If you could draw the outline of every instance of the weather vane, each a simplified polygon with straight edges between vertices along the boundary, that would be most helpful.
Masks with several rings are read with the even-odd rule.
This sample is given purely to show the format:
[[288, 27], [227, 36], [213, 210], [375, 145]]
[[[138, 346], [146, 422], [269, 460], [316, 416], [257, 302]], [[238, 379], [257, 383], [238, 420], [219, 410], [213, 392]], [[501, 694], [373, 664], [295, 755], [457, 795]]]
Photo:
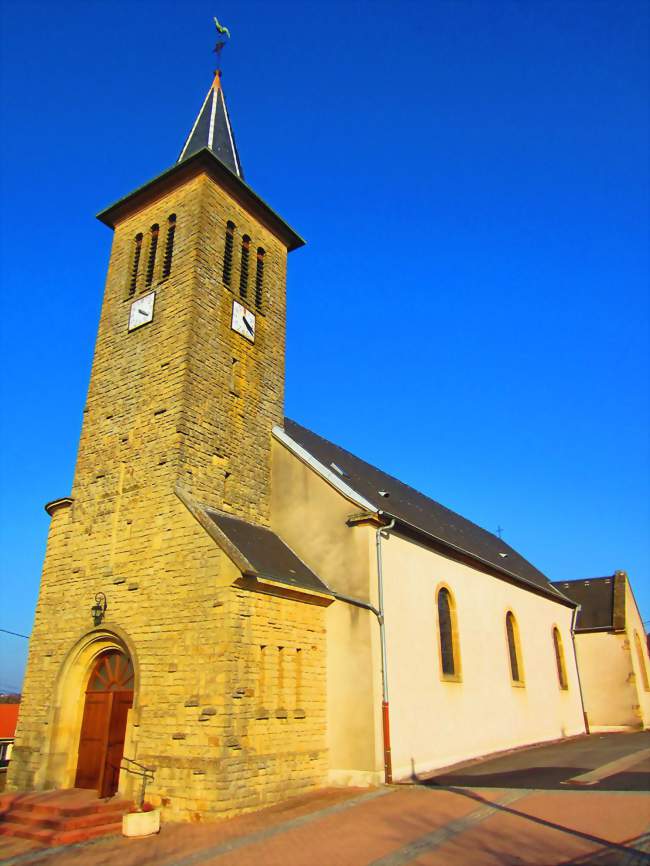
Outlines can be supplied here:
[[227, 27], [222, 26], [216, 17], [213, 18], [219, 36], [214, 48], [214, 52], [217, 56], [217, 68], [220, 69], [221, 65], [221, 53], [227, 42], [230, 38], [230, 32]]

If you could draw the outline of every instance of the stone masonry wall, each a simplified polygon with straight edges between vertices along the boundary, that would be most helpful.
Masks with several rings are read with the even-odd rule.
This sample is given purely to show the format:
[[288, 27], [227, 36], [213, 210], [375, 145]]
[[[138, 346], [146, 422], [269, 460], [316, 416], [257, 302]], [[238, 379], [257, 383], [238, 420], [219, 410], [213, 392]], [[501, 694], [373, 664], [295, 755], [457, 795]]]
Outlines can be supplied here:
[[[271, 427], [282, 420], [285, 248], [206, 177], [200, 175], [124, 220], [115, 232], [72, 493], [73, 506], [56, 509], [52, 517], [9, 784], [13, 788], [60, 786], [64, 777], [54, 744], [61, 740], [62, 701], [84, 701], [83, 689], [70, 696], [60, 675], [73, 647], [94, 634], [90, 613], [96, 592], [105, 592], [109, 606], [101, 628], [124, 635], [137, 670], [135, 701], [128, 725], [126, 754], [157, 769], [149, 797], [172, 816], [185, 819], [227, 814], [274, 801], [321, 783], [326, 772], [324, 607], [275, 595], [264, 595], [232, 582], [234, 568], [173, 493], [178, 480], [201, 501], [262, 523], [268, 523]], [[251, 287], [254, 283], [254, 249], [264, 246], [266, 296], [254, 347], [230, 329], [232, 294], [221, 282], [223, 238], [228, 218], [252, 237]], [[129, 282], [134, 236], [140, 231], [145, 235], [137, 296], [156, 290], [154, 321], [128, 334]], [[172, 274], [163, 281], [161, 269], [167, 218], [176, 213], [176, 234]], [[152, 286], [146, 286], [148, 228], [154, 223], [161, 225], [157, 263]], [[65, 749], [76, 754], [79, 729], [70, 732]], [[239, 254], [236, 240], [232, 286], [237, 295]], [[242, 369], [232, 388], [231, 366], [234, 357]], [[123, 772], [119, 790], [129, 793], [133, 786]]]
[[[271, 444], [273, 426], [283, 422], [286, 290], [286, 248], [268, 231], [207, 178], [202, 178], [201, 209], [197, 248], [196, 281], [183, 406], [182, 431], [184, 435], [180, 475], [184, 483], [202, 501], [256, 522], [269, 525]], [[247, 306], [256, 316], [255, 344], [251, 343], [231, 328], [233, 300], [240, 301], [241, 244], [244, 234], [251, 238]], [[230, 287], [223, 282], [223, 260], [226, 225], [229, 220], [235, 224], [233, 262]], [[265, 249], [263, 304], [260, 312], [253, 304], [257, 247]]]

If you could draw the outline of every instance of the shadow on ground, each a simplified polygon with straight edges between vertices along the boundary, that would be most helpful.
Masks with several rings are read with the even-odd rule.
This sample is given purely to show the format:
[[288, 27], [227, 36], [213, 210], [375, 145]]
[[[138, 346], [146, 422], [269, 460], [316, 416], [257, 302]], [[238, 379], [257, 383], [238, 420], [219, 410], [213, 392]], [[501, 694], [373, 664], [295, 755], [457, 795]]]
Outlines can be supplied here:
[[[502, 804], [485, 798], [478, 792], [452, 786], [444, 786], [444, 790], [472, 800], [481, 805], [489, 805], [497, 812], [510, 815], [523, 820], [529, 824], [551, 829], [574, 839], [583, 841], [597, 846], [599, 850], [567, 859], [555, 857], [549, 852], [549, 859], [544, 866], [650, 866], [650, 833], [645, 833], [637, 837], [626, 839], [621, 842], [614, 842], [593, 834], [580, 831], [574, 828], [527, 813], [515, 805]], [[530, 859], [527, 855], [514, 855], [504, 854], [497, 842], [492, 853], [499, 858], [501, 866], [525, 866], [529, 863], [540, 863], [537, 858]], [[485, 854], [486, 848], [484, 841], [481, 847]], [[425, 787], [437, 787], [427, 783]]]
[[621, 791], [650, 791], [650, 775], [645, 772], [623, 772], [602, 780], [595, 785], [585, 787], [562, 784], [571, 778], [586, 772], [591, 768], [571, 767], [551, 767], [544, 766], [490, 773], [465, 771], [440, 775], [418, 782], [429, 787], [513, 788], [527, 788], [543, 790], [572, 790]]

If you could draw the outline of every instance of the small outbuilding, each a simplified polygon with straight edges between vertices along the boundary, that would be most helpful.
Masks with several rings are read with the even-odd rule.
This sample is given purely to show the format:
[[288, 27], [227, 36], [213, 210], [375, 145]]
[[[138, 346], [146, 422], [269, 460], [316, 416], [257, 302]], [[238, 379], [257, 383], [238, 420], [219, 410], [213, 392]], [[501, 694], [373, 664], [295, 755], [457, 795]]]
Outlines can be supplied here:
[[591, 731], [625, 728], [650, 728], [650, 692], [648, 647], [642, 620], [627, 574], [622, 570], [610, 576], [558, 582], [554, 585], [580, 605], [576, 622], [575, 634], [576, 652], [586, 714]]

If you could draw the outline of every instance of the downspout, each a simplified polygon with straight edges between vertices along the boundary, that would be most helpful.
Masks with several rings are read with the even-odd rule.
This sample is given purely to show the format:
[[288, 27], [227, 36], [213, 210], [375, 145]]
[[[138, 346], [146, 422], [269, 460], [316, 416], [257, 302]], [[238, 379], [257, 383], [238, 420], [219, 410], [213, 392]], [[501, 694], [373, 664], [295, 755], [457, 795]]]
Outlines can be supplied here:
[[392, 784], [392, 763], [389, 718], [389, 699], [387, 661], [387, 650], [385, 630], [384, 610], [383, 575], [381, 537], [383, 532], [389, 533], [395, 526], [394, 517], [386, 526], [378, 527], [376, 531], [377, 572], [378, 580], [378, 598], [379, 614], [378, 619], [380, 631], [382, 687], [382, 722], [384, 753], [384, 768], [386, 784]]
[[386, 784], [392, 784], [392, 765], [389, 720], [389, 712], [387, 666], [387, 650], [385, 634], [384, 614], [383, 571], [381, 545], [381, 533], [388, 532], [393, 529], [395, 522], [394, 518], [387, 524], [376, 529], [376, 541], [378, 584], [378, 608], [367, 602], [337, 592], [332, 590], [333, 597], [346, 603], [367, 610], [375, 615], [379, 625], [380, 633], [381, 658], [382, 694], [382, 725], [384, 756], [384, 772]]
[[590, 734], [589, 724], [587, 714], [585, 708], [584, 698], [578, 661], [575, 637], [575, 625], [579, 611], [581, 610], [581, 606], [579, 603], [573, 610], [571, 626], [571, 636], [574, 653], [574, 658], [578, 683], [580, 697], [584, 723], [586, 733]]

